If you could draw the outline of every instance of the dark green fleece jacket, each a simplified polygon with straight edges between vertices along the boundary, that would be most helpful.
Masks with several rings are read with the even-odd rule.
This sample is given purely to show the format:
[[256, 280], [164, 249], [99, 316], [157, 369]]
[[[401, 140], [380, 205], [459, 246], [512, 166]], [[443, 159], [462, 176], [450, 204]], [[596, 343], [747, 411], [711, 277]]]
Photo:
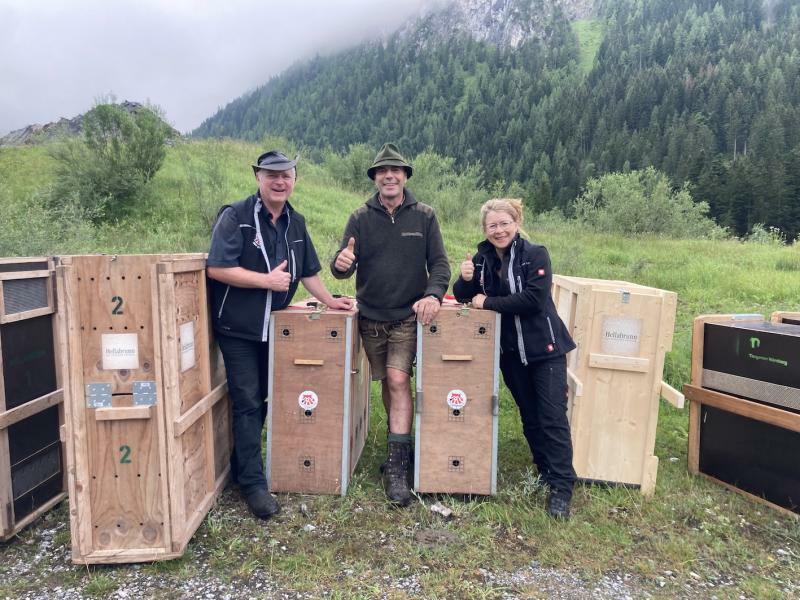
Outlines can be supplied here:
[[404, 189], [405, 201], [391, 216], [380, 203], [376, 192], [365, 204], [352, 213], [347, 223], [339, 252], [346, 247], [349, 239], [354, 237], [356, 262], [347, 272], [339, 272], [334, 265], [338, 251], [331, 262], [331, 273], [338, 279], [348, 278], [356, 272], [356, 296], [360, 313], [367, 318], [380, 321], [393, 321], [403, 319], [413, 314], [412, 305], [424, 296], [433, 295], [441, 301], [449, 285], [450, 269], [437, 219], [431, 207], [417, 201], [408, 189]]

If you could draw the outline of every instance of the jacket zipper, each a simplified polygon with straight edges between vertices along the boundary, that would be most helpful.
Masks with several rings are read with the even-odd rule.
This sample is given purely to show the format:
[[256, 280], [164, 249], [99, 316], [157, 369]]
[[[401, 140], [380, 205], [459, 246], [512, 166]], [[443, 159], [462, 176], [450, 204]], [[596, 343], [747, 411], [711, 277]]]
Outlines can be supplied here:
[[[528, 365], [527, 359], [522, 331], [521, 320], [519, 315], [514, 315], [514, 319], [520, 357], [522, 364], [526, 366]], [[511, 246], [508, 270], [508, 277], [511, 294], [517, 293], [517, 287], [513, 272], [513, 267], [515, 256], [515, 243]], [[520, 279], [519, 291], [522, 291], [521, 281]]]
[[556, 341], [554, 335], [554, 333], [550, 318], [548, 315], [546, 318], [551, 338], [551, 340], [554, 346], [555, 346]]
[[218, 314], [218, 319], [221, 319], [221, 317], [228, 294], [230, 290], [230, 285], [226, 286], [226, 290], [222, 300]]
[[[254, 207], [254, 219], [256, 227], [256, 233], [260, 249], [267, 266], [268, 272], [271, 272], [271, 268], [264, 244], [260, 226], [259, 215], [262, 205], [260, 197]], [[272, 290], [267, 290], [267, 297], [265, 305], [264, 320], [262, 328], [262, 342], [268, 341], [269, 327], [269, 321], [271, 312], [272, 296]]]

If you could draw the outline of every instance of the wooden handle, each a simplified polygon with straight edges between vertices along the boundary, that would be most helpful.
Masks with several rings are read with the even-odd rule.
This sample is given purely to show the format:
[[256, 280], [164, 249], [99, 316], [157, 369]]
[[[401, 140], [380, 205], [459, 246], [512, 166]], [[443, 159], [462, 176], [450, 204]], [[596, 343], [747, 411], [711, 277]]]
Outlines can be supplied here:
[[661, 384], [660, 395], [669, 403], [679, 409], [683, 409], [685, 402], [685, 395], [662, 380]]
[[94, 410], [96, 420], [100, 421], [123, 420], [150, 419], [152, 412], [152, 406], [134, 406], [130, 407], [113, 407], [99, 408]]
[[324, 366], [324, 360], [312, 359], [294, 359], [294, 365], [299, 366]]
[[582, 383], [571, 369], [567, 368], [567, 376], [570, 383], [571, 383], [574, 390], [574, 396], [582, 396], [583, 392], [583, 385]]
[[472, 361], [474, 356], [470, 355], [448, 355], [442, 354], [442, 361]]
[[649, 359], [643, 358], [595, 353], [590, 353], [589, 358], [589, 366], [595, 368], [646, 373], [649, 368]]

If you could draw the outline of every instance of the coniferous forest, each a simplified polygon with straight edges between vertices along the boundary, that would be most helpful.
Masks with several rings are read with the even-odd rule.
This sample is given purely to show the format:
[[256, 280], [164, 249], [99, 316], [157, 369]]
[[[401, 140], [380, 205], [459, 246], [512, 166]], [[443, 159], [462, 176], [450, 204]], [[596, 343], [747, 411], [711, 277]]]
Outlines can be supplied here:
[[[396, 141], [410, 156], [428, 149], [455, 158], [461, 166], [480, 164], [486, 186], [522, 184], [526, 202], [537, 211], [559, 208], [570, 214], [575, 200], [590, 177], [652, 166], [666, 173], [676, 188], [688, 183], [694, 200], [706, 201], [716, 222], [743, 236], [757, 223], [780, 228], [790, 240], [800, 233], [800, 4], [791, 0], [605, 0], [596, 7], [596, 24], [603, 34], [592, 63], [582, 68], [581, 55], [587, 44], [578, 27], [556, 10], [540, 38], [529, 39], [516, 48], [498, 48], [464, 36], [439, 39], [426, 35], [425, 20], [415, 30], [296, 65], [253, 92], [234, 101], [200, 126], [196, 136], [228, 136], [257, 140], [268, 134], [282, 135], [315, 149], [345, 150], [352, 144], [365, 143], [376, 148], [385, 141]], [[528, 10], [541, 8], [542, 0], [518, 0]]]

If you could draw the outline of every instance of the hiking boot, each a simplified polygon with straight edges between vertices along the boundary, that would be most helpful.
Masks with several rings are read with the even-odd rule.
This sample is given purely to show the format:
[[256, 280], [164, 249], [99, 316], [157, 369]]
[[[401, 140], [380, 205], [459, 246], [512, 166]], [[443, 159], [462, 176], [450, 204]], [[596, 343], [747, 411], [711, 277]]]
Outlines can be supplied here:
[[245, 500], [252, 514], [258, 518], [263, 519], [267, 519], [280, 512], [280, 505], [266, 489], [259, 489], [245, 496]]
[[570, 499], [566, 496], [555, 493], [553, 493], [548, 497], [547, 506], [547, 511], [550, 516], [558, 520], [568, 520], [570, 517]]
[[387, 497], [393, 503], [400, 506], [408, 506], [412, 499], [408, 475], [410, 464], [410, 444], [401, 442], [388, 442], [389, 454], [383, 471], [382, 480]]

